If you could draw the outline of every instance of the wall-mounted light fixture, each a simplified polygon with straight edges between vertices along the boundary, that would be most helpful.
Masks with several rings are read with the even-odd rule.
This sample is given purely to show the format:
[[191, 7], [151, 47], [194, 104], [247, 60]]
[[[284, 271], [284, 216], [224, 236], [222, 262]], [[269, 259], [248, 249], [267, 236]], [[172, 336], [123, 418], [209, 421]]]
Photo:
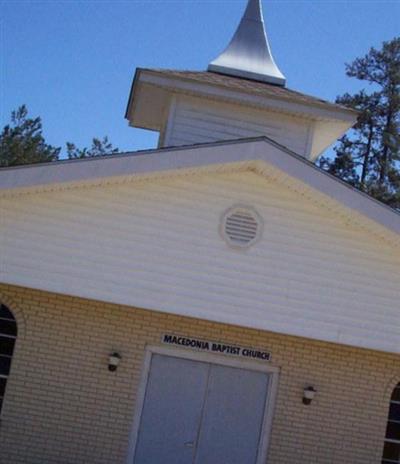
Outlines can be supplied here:
[[114, 372], [116, 371], [121, 359], [122, 358], [120, 354], [116, 352], [114, 352], [109, 355], [109, 360], [108, 367], [109, 371]]
[[303, 398], [302, 400], [304, 405], [309, 405], [315, 397], [317, 390], [312, 386], [308, 386], [304, 388], [303, 393]]

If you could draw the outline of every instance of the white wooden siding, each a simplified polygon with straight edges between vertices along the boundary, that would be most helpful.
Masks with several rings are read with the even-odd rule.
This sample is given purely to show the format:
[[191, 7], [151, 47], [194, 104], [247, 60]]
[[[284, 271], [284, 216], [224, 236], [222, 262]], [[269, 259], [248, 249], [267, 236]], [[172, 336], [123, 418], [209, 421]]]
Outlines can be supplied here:
[[[196, 176], [65, 190], [0, 199], [0, 281], [29, 287], [240, 325], [346, 344], [400, 353], [400, 254], [397, 248], [381, 243], [372, 235], [335, 217], [328, 211], [280, 185], [251, 172]], [[221, 214], [234, 204], [247, 204], [255, 207], [265, 222], [263, 235], [255, 245], [245, 250], [232, 249], [220, 236], [218, 229]]]
[[311, 121], [304, 119], [292, 117], [279, 113], [242, 109], [239, 105], [219, 104], [209, 102], [205, 104], [197, 99], [186, 97], [177, 97], [171, 107], [168, 122], [168, 127], [162, 145], [167, 146], [177, 146], [218, 141], [261, 136], [267, 136], [299, 154], [309, 158], [311, 146]]

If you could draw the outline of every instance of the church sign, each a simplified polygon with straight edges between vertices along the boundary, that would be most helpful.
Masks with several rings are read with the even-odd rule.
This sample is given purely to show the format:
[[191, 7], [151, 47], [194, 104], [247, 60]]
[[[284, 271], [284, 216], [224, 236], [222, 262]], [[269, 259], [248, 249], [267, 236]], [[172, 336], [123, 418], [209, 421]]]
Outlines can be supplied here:
[[251, 359], [263, 361], [270, 361], [271, 357], [271, 353], [260, 349], [245, 347], [212, 341], [202, 340], [195, 338], [180, 336], [169, 334], [164, 334], [162, 337], [162, 343], [169, 345], [192, 349], [199, 351], [233, 356], [244, 359]]

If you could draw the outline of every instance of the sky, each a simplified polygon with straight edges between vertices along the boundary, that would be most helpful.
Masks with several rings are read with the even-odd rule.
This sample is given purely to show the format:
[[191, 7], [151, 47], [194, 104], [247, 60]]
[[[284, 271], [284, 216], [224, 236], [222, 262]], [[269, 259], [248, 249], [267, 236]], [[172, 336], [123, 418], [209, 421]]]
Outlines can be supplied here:
[[[75, 143], [79, 147], [90, 146], [92, 138], [107, 136], [121, 152], [156, 147], [158, 134], [129, 127], [124, 115], [135, 67], [202, 70], [225, 48], [237, 26], [248, 0], [190, 0], [92, 1], [86, 0], [0, 1], [0, 123], [2, 128], [10, 119], [10, 112], [25, 103], [32, 117], [41, 116], [46, 141], [52, 145], [65, 147], [67, 141]], [[269, 40], [275, 60], [287, 79], [287, 87], [332, 101], [340, 94], [359, 90], [361, 83], [345, 76], [345, 65], [357, 57], [365, 55], [371, 46], [380, 47], [383, 42], [400, 35], [400, 0], [388, 1], [263, 0], [263, 9]]]

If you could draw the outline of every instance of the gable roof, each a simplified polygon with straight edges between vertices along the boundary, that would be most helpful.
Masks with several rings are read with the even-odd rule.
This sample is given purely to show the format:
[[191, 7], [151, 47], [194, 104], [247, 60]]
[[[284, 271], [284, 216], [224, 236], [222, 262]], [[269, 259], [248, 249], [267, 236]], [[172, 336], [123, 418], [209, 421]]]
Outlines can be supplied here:
[[[134, 180], [154, 179], [182, 175], [243, 170], [250, 170], [266, 176], [278, 179], [289, 187], [303, 193], [313, 200], [328, 207], [333, 211], [351, 221], [363, 226], [391, 243], [400, 244], [400, 214], [387, 206], [319, 168], [309, 161], [268, 137], [251, 138], [170, 148], [165, 148], [74, 160], [69, 160], [4, 168], [0, 169], [0, 198], [43, 191], [64, 189], [90, 185], [109, 184]], [[316, 193], [322, 194], [317, 198]]]
[[267, 177], [274, 177], [289, 187], [298, 191], [322, 205], [331, 209], [333, 213], [343, 216], [349, 221], [356, 223], [391, 243], [400, 244], [400, 215], [395, 211], [320, 169], [310, 162], [283, 146], [266, 137], [252, 138], [171, 148], [167, 148], [78, 160], [69, 160], [50, 163], [6, 168], [0, 169], [0, 198], [34, 192], [122, 182], [192, 174], [246, 170], [251, 170]]

